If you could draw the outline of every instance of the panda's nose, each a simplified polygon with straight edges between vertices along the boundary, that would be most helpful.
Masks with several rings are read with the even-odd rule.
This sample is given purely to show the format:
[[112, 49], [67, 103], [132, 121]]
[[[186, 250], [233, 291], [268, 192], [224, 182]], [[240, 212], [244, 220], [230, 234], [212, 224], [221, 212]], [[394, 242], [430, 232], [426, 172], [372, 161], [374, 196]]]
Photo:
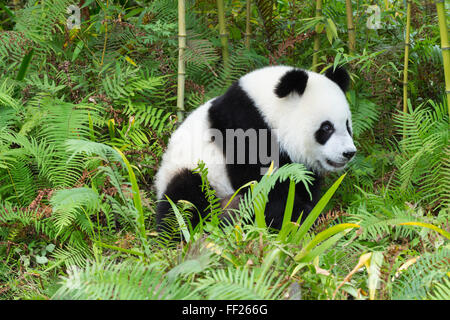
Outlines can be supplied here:
[[345, 152], [344, 151], [343, 156], [349, 160], [355, 155], [356, 151], [347, 151], [349, 152]]

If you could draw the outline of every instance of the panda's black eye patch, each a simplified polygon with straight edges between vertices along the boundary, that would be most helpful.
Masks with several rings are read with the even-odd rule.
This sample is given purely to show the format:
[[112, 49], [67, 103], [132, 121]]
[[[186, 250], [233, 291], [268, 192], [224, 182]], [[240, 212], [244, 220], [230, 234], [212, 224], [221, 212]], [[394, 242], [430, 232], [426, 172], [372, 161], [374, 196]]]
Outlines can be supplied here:
[[346, 122], [346, 124], [347, 130], [351, 137], [352, 136], [353, 136], [349, 123], [348, 119]]
[[322, 145], [324, 145], [335, 131], [333, 124], [329, 121], [324, 121], [321, 125], [319, 129], [315, 132], [315, 138], [318, 143]]

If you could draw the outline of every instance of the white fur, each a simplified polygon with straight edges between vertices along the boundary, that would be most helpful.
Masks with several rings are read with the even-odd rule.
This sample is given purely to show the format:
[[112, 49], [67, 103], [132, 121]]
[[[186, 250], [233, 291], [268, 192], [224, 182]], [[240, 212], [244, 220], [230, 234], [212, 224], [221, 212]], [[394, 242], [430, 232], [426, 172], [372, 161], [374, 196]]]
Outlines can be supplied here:
[[[280, 99], [274, 94], [274, 90], [279, 80], [287, 71], [292, 70], [292, 67], [282, 66], [275, 66], [257, 70], [242, 77], [240, 81], [241, 87], [248, 93], [262, 113], [265, 120], [272, 129], [277, 129], [278, 139], [280, 146], [290, 157], [292, 161], [302, 163], [318, 171], [333, 171], [337, 169], [325, 163], [327, 158], [335, 162], [344, 162], [342, 154], [348, 151], [356, 151], [352, 138], [347, 131], [346, 124], [347, 118], [351, 126], [351, 113], [345, 95], [338, 85], [323, 75], [308, 71], [308, 80], [304, 94], [300, 96], [295, 92], [286, 97]], [[314, 140], [314, 133], [326, 119], [334, 124], [335, 132], [323, 147]]]
[[199, 159], [203, 161], [208, 169], [208, 179], [212, 187], [216, 190], [216, 194], [221, 198], [234, 192], [226, 172], [225, 161], [222, 150], [217, 147], [214, 143], [209, 143], [211, 135], [209, 129], [208, 110], [211, 105], [212, 99], [206, 103], [198, 108], [188, 116], [182, 124], [171, 136], [167, 149], [164, 154], [162, 160], [161, 165], [155, 177], [155, 183], [157, 191], [157, 197], [160, 199], [173, 176], [182, 169], [186, 168], [192, 170], [198, 166]]
[[[308, 71], [308, 82], [304, 93], [301, 97], [296, 93], [292, 93], [288, 96], [280, 99], [275, 95], [274, 90], [281, 77], [293, 67], [286, 66], [274, 66], [257, 70], [246, 75], [239, 80], [240, 85], [253, 101], [265, 120], [272, 129], [276, 129], [277, 137], [281, 149], [285, 151], [294, 162], [302, 163], [318, 171], [336, 171], [335, 167], [330, 166], [326, 161], [328, 159], [335, 162], [344, 162], [343, 152], [356, 151], [352, 138], [347, 131], [346, 124], [347, 118], [351, 126], [351, 116], [348, 104], [344, 94], [337, 84], [322, 75]], [[176, 173], [183, 168], [192, 169], [196, 168], [199, 160], [203, 160], [208, 168], [208, 179], [220, 198], [234, 192], [227, 174], [223, 152], [214, 143], [210, 143], [211, 132], [209, 128], [208, 110], [213, 100], [210, 100], [190, 114], [182, 124], [173, 134], [163, 157], [161, 166], [156, 176], [157, 197], [161, 198], [169, 182]], [[321, 124], [327, 120], [334, 124], [335, 131], [326, 144], [322, 146], [315, 141], [314, 134]]]

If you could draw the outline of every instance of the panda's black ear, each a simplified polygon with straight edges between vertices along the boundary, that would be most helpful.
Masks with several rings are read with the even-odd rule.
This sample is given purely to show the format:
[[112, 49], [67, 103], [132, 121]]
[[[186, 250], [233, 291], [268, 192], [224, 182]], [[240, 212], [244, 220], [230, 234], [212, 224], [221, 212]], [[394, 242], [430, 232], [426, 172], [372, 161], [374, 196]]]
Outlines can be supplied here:
[[337, 69], [333, 69], [333, 67], [328, 68], [325, 74], [325, 76], [337, 84], [341, 88], [344, 93], [348, 90], [350, 82], [350, 77], [347, 71], [342, 67], [339, 66], [335, 68]]
[[277, 85], [274, 91], [276, 95], [280, 98], [286, 97], [288, 95], [292, 92], [295, 92], [301, 95], [304, 93], [307, 83], [308, 79], [308, 74], [304, 70], [298, 69], [294, 69], [287, 72], [282, 76]]

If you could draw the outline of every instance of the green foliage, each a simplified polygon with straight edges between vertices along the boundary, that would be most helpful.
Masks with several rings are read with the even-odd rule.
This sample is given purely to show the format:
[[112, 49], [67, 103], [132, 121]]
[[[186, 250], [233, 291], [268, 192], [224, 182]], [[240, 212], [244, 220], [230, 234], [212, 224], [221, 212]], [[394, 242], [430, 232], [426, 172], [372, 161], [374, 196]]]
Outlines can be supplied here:
[[150, 300], [173, 299], [193, 299], [195, 296], [188, 285], [180, 283], [182, 281], [171, 281], [158, 271], [157, 265], [146, 265], [138, 262], [108, 263], [104, 260], [103, 262], [90, 265], [83, 269], [72, 268], [68, 270], [68, 276], [63, 279], [63, 283], [60, 289], [54, 295], [54, 299], [73, 300]]
[[279, 286], [277, 290], [273, 290], [274, 285], [276, 287], [280, 284], [281, 279], [277, 279], [275, 274], [267, 274], [269, 275], [260, 274], [257, 277], [258, 270], [253, 269], [250, 271], [245, 268], [240, 269], [230, 268], [227, 270], [218, 270], [212, 272], [199, 282], [199, 288], [196, 290], [205, 290], [205, 299], [215, 300], [219, 299], [232, 300], [266, 300], [279, 299], [282, 295], [284, 286]]
[[[178, 3], [174, 0], [138, 1], [85, 1], [80, 29], [67, 30], [69, 0], [9, 1], [0, 4], [0, 299], [312, 299], [449, 299], [448, 258], [450, 154], [448, 143], [448, 107], [444, 98], [443, 62], [434, 6], [422, 1], [413, 1], [408, 91], [410, 102], [407, 113], [398, 112], [402, 87], [405, 10], [401, 1], [380, 2], [382, 29], [368, 29], [367, 1], [353, 0], [353, 21], [356, 27], [356, 50], [349, 54], [345, 0], [323, 1], [322, 16], [316, 19], [315, 4], [307, 1], [252, 1], [250, 47], [245, 49], [246, 1], [226, 1], [225, 10], [230, 55], [228, 63], [223, 65], [215, 1], [186, 1], [186, 113], [222, 93], [244, 73], [269, 64], [283, 64], [306, 68], [311, 65], [316, 25], [319, 32], [318, 68], [323, 73], [327, 68], [343, 65], [351, 72], [351, 90], [346, 94], [352, 111], [353, 135], [358, 152], [344, 176], [327, 175], [321, 201], [302, 225], [291, 221], [295, 183], [308, 187], [312, 176], [302, 164], [291, 164], [270, 172], [257, 181], [249, 182], [236, 191], [244, 198], [231, 214], [222, 208], [223, 204], [208, 180], [208, 168], [201, 162], [195, 171], [203, 178], [201, 187], [209, 204], [207, 216], [194, 228], [188, 224], [189, 216], [197, 213], [192, 204], [182, 201], [172, 204], [174, 214], [167, 218], [168, 231], [158, 235], [155, 231], [156, 201], [152, 181], [172, 132], [179, 124], [176, 107]], [[282, 230], [272, 230], [265, 225], [264, 213], [269, 193], [277, 182], [290, 180]], [[229, 218], [226, 224], [221, 219], [225, 213]]]
[[[448, 258], [449, 252], [448, 248], [443, 248], [432, 253], [427, 253], [420, 257], [420, 259], [405, 271], [402, 272], [399, 278], [394, 281], [393, 288], [393, 299], [408, 300], [417, 299], [419, 300], [426, 299], [428, 292], [432, 292], [434, 287], [443, 289], [444, 285], [448, 285], [448, 275], [447, 275], [450, 265]], [[440, 293], [445, 295], [445, 291], [440, 291]]]
[[45, 1], [41, 3], [35, 3], [31, 2], [17, 14], [16, 27], [17, 31], [25, 33], [30, 39], [37, 42], [42, 46], [51, 46], [50, 43], [53, 38], [53, 27], [60, 28], [59, 21], [64, 21], [67, 11], [67, 7], [71, 4], [71, 0], [58, 1], [60, 0], [51, 0], [49, 1]]
[[404, 132], [405, 137], [400, 144], [400, 153], [396, 160], [396, 164], [399, 169], [398, 176], [398, 183], [401, 190], [406, 190], [417, 184], [421, 186], [419, 195], [422, 199], [440, 207], [448, 208], [450, 204], [450, 195], [448, 185], [450, 178], [447, 160], [448, 160], [449, 133], [448, 126], [449, 120], [445, 103], [439, 104], [429, 100], [428, 105], [422, 104], [407, 114], [400, 114], [395, 118], [397, 127]]
[[366, 130], [370, 130], [378, 119], [379, 117], [379, 107], [374, 103], [368, 99], [363, 97], [358, 97], [355, 91], [350, 91], [347, 96], [351, 108], [352, 116], [352, 123], [353, 135], [355, 139], [358, 139]]
[[[90, 212], [97, 210], [99, 203], [99, 196], [97, 192], [91, 188], [81, 187], [81, 188], [58, 190], [60, 191], [55, 192], [51, 199], [50, 203], [53, 208], [53, 214], [52, 218], [55, 220], [55, 224], [59, 231], [72, 224], [73, 221], [79, 216], [89, 211]], [[82, 229], [90, 226], [81, 225]], [[88, 230], [92, 232], [94, 230]]]
[[434, 288], [433, 290], [433, 294], [430, 294], [430, 299], [435, 300], [449, 300], [450, 298], [450, 282], [448, 278], [448, 277], [443, 279], [443, 283], [436, 283]]

